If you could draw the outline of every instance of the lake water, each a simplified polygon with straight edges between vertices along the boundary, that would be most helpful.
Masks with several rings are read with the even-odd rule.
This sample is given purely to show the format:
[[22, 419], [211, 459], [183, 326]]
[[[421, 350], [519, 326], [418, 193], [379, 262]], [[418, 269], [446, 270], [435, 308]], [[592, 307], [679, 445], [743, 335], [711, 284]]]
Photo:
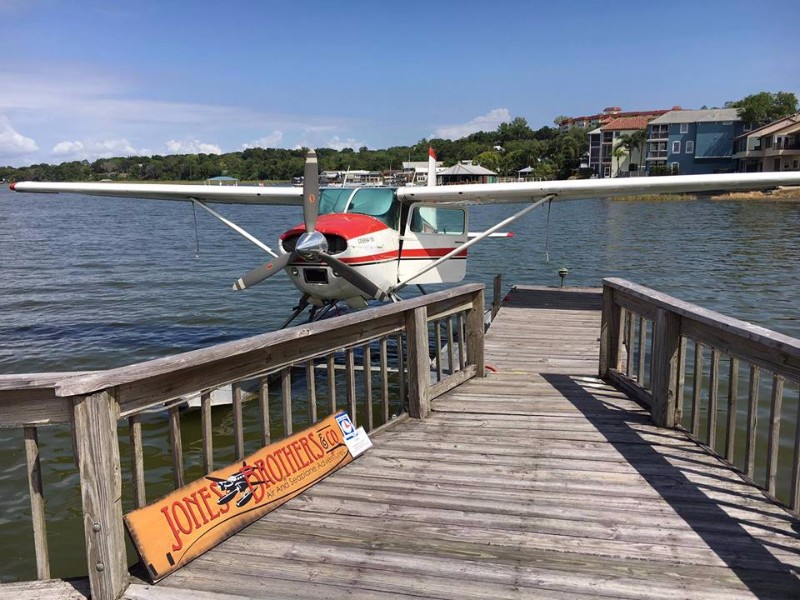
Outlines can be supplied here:
[[[288, 315], [299, 294], [281, 274], [245, 292], [231, 292], [232, 282], [265, 259], [265, 253], [202, 211], [195, 216], [187, 203], [19, 194], [1, 188], [0, 193], [0, 374], [110, 368], [273, 330]], [[619, 276], [718, 311], [800, 338], [800, 201], [708, 201], [633, 202], [592, 199], [552, 204], [549, 233], [546, 228], [547, 208], [537, 209], [509, 228], [517, 233], [513, 239], [488, 239], [470, 251], [467, 280], [485, 283], [490, 289], [493, 275], [502, 273], [505, 290], [512, 284], [559, 285], [558, 268], [568, 267], [567, 286], [600, 286], [603, 277]], [[25, 469], [20, 432], [0, 430], [0, 581], [33, 576]], [[72, 535], [80, 535], [80, 496], [72, 477], [61, 477], [72, 470], [68, 432], [41, 432], [44, 450], [64, 454], [44, 473], [54, 577], [72, 575], [85, 568], [81, 558], [55, 560], [60, 553], [70, 553]], [[279, 234], [302, 219], [299, 207], [230, 207], [221, 210], [227, 216], [273, 248]], [[480, 231], [516, 211], [519, 207], [493, 206], [472, 208], [470, 230]]]

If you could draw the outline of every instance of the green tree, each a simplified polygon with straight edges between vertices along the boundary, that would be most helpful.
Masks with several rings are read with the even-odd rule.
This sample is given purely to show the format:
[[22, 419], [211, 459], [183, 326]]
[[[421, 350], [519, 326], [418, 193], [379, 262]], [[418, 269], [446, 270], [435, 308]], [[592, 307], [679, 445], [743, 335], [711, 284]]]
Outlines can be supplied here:
[[501, 156], [499, 152], [495, 151], [486, 151], [474, 157], [474, 162], [483, 167], [498, 173], [501, 169]]
[[782, 92], [772, 93], [764, 91], [759, 93], [750, 95], [739, 100], [726, 102], [725, 107], [738, 109], [738, 115], [744, 122], [761, 124], [770, 122], [793, 114], [798, 111], [798, 100], [794, 93], [788, 92]]
[[581, 158], [585, 155], [588, 150], [588, 132], [581, 128], [574, 128], [569, 131], [561, 133], [550, 141], [548, 151], [546, 157], [552, 160], [555, 164], [558, 179], [566, 179], [574, 175], [576, 171], [579, 167]]
[[533, 139], [534, 133], [528, 125], [527, 120], [521, 117], [516, 117], [509, 123], [501, 123], [497, 130], [498, 141], [502, 143], [513, 140]]

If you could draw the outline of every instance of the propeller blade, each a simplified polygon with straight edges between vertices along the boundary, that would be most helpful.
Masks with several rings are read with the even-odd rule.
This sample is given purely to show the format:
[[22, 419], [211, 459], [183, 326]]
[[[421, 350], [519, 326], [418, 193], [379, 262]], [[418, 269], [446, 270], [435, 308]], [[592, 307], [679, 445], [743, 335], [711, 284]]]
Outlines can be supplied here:
[[340, 276], [363, 292], [369, 297], [379, 300], [384, 300], [388, 298], [388, 294], [381, 288], [369, 279], [350, 266], [331, 255], [321, 251], [317, 257], [321, 260], [337, 271]]
[[290, 253], [275, 258], [271, 261], [252, 270], [236, 281], [232, 288], [234, 290], [241, 290], [251, 287], [256, 284], [273, 275], [284, 268], [290, 261], [294, 257], [294, 253]]
[[314, 150], [310, 149], [306, 155], [303, 190], [304, 201], [303, 206], [304, 222], [307, 233], [314, 232], [319, 212], [319, 196], [320, 192], [319, 179], [319, 172], [317, 156]]

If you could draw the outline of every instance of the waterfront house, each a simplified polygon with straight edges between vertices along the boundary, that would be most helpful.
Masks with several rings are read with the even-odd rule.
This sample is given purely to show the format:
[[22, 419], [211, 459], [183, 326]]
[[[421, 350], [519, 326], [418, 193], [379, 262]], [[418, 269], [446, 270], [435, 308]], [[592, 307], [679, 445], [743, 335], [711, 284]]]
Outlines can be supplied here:
[[211, 177], [206, 179], [206, 185], [230, 185], [237, 186], [240, 179], [232, 177], [220, 175], [220, 176]]
[[783, 118], [740, 135], [736, 138], [733, 158], [738, 172], [784, 171], [793, 170], [800, 170], [800, 112], [791, 116]]
[[437, 171], [437, 177], [440, 183], [444, 185], [454, 184], [475, 183], [497, 183], [497, 174], [489, 169], [474, 164], [469, 160], [465, 160], [441, 171]]
[[671, 111], [650, 121], [647, 130], [647, 169], [651, 175], [658, 171], [685, 174], [700, 174], [729, 172], [734, 170], [733, 152], [734, 140], [744, 132], [745, 126], [734, 107], [723, 109], [708, 109]]
[[320, 174], [320, 181], [321, 185], [345, 185], [347, 184], [361, 186], [367, 185], [372, 186], [383, 184], [383, 174], [377, 171], [359, 170], [352, 170], [340, 171], [322, 171]]

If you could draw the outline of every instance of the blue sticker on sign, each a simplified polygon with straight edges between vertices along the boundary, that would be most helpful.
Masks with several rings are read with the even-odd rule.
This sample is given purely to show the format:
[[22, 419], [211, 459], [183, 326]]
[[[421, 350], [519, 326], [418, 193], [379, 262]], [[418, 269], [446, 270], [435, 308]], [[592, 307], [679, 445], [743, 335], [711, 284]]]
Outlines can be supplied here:
[[339, 425], [345, 440], [349, 440], [356, 436], [356, 430], [348, 414], [346, 413], [342, 413], [335, 416]]

